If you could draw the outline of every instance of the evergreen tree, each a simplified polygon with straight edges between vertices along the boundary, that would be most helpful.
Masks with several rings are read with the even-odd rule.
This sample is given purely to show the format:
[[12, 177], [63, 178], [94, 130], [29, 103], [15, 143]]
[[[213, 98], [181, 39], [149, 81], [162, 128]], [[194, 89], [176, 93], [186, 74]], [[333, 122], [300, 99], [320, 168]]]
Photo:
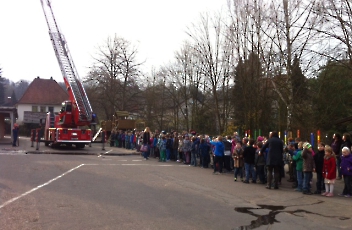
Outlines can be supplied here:
[[306, 100], [307, 94], [306, 80], [304, 75], [300, 67], [300, 60], [296, 55], [293, 61], [293, 64], [291, 68], [291, 79], [293, 94], [293, 104], [297, 104], [302, 102], [302, 100]]
[[306, 78], [302, 72], [300, 65], [300, 60], [296, 55], [291, 66], [291, 80], [293, 96], [292, 101], [292, 107], [293, 109], [291, 115], [292, 126], [293, 130], [298, 129], [302, 130], [302, 127], [308, 128], [312, 124], [311, 115], [312, 111], [310, 108], [309, 104], [311, 100], [308, 94], [308, 86]]
[[[310, 84], [313, 92], [313, 101], [312, 103], [314, 115], [314, 120], [317, 128], [328, 130], [337, 128], [335, 125], [336, 121], [352, 116], [351, 86], [352, 87], [351, 73], [349, 68], [342, 64], [337, 62], [329, 62], [318, 76], [316, 80], [314, 78], [314, 83]], [[343, 126], [338, 127], [340, 132], [348, 131], [347, 130], [346, 122]]]
[[253, 52], [251, 52], [247, 59], [240, 61], [236, 67], [234, 91], [233, 94], [234, 111], [235, 125], [238, 125], [238, 129], [249, 130], [255, 130], [262, 129], [263, 133], [269, 130], [271, 125], [270, 118], [270, 113], [265, 112], [270, 108], [271, 97], [266, 89], [265, 81], [263, 81], [263, 73], [259, 57]]

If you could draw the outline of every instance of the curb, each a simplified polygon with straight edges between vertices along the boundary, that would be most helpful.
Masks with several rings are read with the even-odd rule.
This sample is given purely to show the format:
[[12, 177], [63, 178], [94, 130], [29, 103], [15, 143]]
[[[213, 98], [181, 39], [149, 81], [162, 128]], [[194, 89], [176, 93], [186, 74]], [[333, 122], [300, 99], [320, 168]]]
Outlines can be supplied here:
[[135, 155], [139, 155], [141, 154], [137, 152], [129, 153], [98, 153], [80, 152], [65, 152], [47, 151], [28, 151], [24, 153], [27, 154], [48, 154], [65, 155], [88, 155], [97, 156], [101, 155], [108, 156], [124, 156]]

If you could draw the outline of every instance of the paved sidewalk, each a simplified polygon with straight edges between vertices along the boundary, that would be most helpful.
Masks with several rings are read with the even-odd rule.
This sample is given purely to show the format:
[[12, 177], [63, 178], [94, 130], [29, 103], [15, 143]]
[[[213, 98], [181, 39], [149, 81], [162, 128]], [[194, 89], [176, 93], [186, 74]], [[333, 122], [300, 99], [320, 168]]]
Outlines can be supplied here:
[[105, 143], [104, 149], [102, 143], [92, 143], [92, 147], [87, 146], [82, 149], [77, 149], [74, 147], [65, 147], [65, 146], [58, 148], [53, 148], [44, 146], [44, 143], [40, 143], [38, 151], [36, 148], [36, 144], [31, 142], [29, 137], [25, 137], [21, 136], [19, 139], [19, 146], [13, 147], [12, 142], [10, 136], [6, 136], [0, 139], [0, 154], [13, 154], [17, 153], [40, 154], [58, 154], [89, 155], [107, 155], [111, 156], [132, 155], [140, 155], [140, 153], [135, 150], [130, 150], [122, 148], [110, 147], [108, 143]]
[[12, 139], [8, 136], [3, 137], [5, 138], [0, 138], [0, 145], [11, 145], [12, 141]]

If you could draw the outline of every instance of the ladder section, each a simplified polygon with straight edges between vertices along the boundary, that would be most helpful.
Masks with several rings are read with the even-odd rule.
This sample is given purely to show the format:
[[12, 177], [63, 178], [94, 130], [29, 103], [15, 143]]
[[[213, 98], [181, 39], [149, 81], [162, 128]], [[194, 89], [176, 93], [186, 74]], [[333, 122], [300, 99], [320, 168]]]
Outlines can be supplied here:
[[91, 111], [89, 102], [87, 96], [81, 83], [78, 79], [73, 64], [70, 60], [67, 47], [65, 48], [67, 45], [61, 34], [57, 33], [50, 33], [52, 41], [60, 67], [63, 76], [69, 84], [71, 90], [75, 101], [79, 111], [79, 121], [87, 121], [91, 120]]
[[50, 121], [49, 125], [50, 123], [49, 128], [54, 128], [55, 126], [55, 116], [53, 112], [50, 112]]
[[69, 85], [74, 101], [77, 106], [79, 114], [78, 121], [81, 122], [89, 122], [92, 118], [92, 109], [90, 104], [86, 93], [82, 84], [80, 80], [72, 59], [66, 42], [63, 35], [60, 32], [57, 24], [52, 10], [50, 0], [41, 0], [42, 5], [45, 16], [49, 29], [49, 33], [56, 56], [64, 79]]

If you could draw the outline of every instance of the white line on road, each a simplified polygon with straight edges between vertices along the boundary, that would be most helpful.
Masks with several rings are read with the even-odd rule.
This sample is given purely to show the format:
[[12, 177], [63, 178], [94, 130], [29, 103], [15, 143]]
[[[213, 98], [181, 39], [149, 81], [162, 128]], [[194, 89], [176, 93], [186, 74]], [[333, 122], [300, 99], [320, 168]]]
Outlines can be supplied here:
[[71, 169], [64, 173], [52, 179], [47, 182], [32, 189], [22, 194], [21, 195], [11, 199], [3, 204], [1, 206], [0, 204], [0, 209], [17, 200], [45, 186], [53, 182], [67, 174], [83, 166], [85, 164], [81, 164], [76, 167]]
[[[29, 194], [55, 181], [69, 173], [83, 166], [97, 166], [106, 165], [115, 166], [119, 165], [126, 166], [149, 166], [164, 167], [179, 166], [183, 167], [183, 165], [160, 165], [142, 164], [81, 164], [76, 167], [71, 169], [60, 175], [52, 179], [47, 182], [32, 189], [14, 198], [13, 198], [6, 202], [1, 205], [0, 204], [0, 209]], [[119, 160], [122, 161], [128, 161], [126, 160]], [[135, 160], [138, 161], [140, 160]]]

